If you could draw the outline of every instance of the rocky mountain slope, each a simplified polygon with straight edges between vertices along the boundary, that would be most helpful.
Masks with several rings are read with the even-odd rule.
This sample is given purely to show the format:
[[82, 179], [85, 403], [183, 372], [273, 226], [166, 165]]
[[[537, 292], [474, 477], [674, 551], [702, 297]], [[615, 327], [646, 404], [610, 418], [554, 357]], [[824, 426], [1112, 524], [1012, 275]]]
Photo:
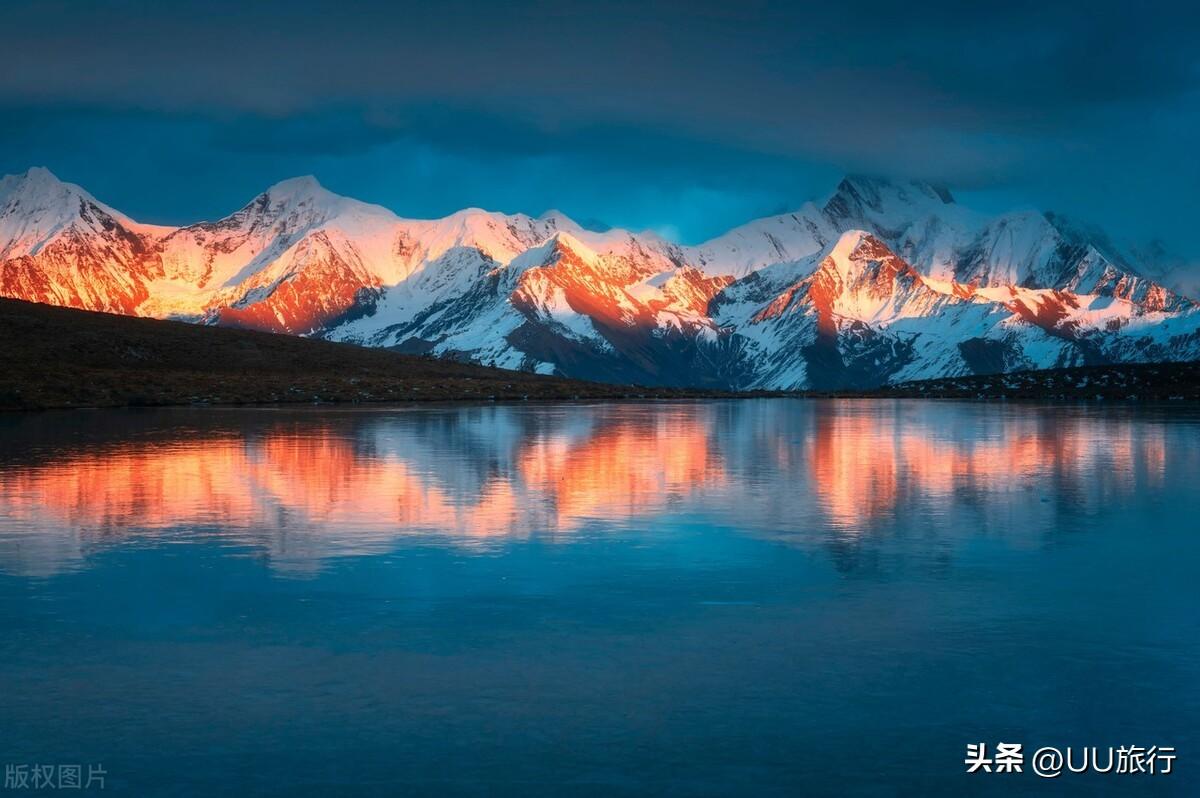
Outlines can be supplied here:
[[1100, 233], [1052, 214], [1025, 210], [991, 217], [963, 208], [944, 188], [848, 177], [825, 203], [752, 222], [696, 247], [679, 246], [650, 233], [586, 230], [558, 212], [536, 218], [468, 209], [439, 220], [404, 220], [386, 209], [333, 194], [308, 177], [278, 183], [227, 218], [173, 229], [139, 224], [42, 168], [0, 180], [0, 295], [44, 303], [325, 338], [541, 373], [618, 382], [715, 388], [860, 388], [909, 380], [1070, 366], [1200, 358], [1200, 309], [1192, 299], [1147, 275], [1163, 272], [1162, 258], [1140, 265], [1137, 253], [1121, 252]]

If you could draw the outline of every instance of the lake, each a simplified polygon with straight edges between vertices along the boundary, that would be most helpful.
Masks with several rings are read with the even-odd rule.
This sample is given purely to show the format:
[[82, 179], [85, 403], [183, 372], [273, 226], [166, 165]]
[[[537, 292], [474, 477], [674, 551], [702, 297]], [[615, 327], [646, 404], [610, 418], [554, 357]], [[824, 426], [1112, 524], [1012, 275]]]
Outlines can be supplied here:
[[[1200, 706], [1200, 410], [1194, 407], [1048, 406], [908, 401], [767, 399], [679, 403], [473, 405], [362, 409], [191, 409], [55, 412], [0, 417], [0, 764], [102, 765], [107, 792], [135, 795], [678, 795], [1195, 794]], [[965, 773], [966, 744], [1042, 746], [1173, 746], [1180, 752], [1171, 776], [1071, 774], [1047, 781], [1030, 773]]]

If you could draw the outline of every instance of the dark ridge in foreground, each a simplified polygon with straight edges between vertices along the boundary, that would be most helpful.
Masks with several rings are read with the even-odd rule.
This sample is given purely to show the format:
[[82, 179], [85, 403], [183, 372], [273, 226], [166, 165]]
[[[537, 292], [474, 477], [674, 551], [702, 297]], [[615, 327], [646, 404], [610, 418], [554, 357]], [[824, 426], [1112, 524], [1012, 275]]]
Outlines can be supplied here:
[[859, 395], [905, 398], [998, 399], [1027, 400], [1104, 401], [1159, 401], [1200, 400], [1200, 361], [1189, 362], [1130, 364], [1079, 367], [938, 379], [901, 383]]
[[291, 336], [91, 312], [0, 298], [0, 409], [38, 409], [84, 407], [149, 406], [206, 403], [216, 404], [481, 400], [540, 400], [723, 397], [744, 394], [604, 384], [530, 374]]
[[[735, 392], [618, 385], [536, 375], [384, 350], [291, 336], [85, 311], [0, 298], [0, 410], [198, 404], [245, 404], [483, 400], [671, 399], [788, 395], [776, 392]], [[1130, 400], [1145, 401], [1200, 400], [1200, 361], [1080, 367], [915, 381], [863, 391], [804, 392], [790, 395], [1004, 400]]]

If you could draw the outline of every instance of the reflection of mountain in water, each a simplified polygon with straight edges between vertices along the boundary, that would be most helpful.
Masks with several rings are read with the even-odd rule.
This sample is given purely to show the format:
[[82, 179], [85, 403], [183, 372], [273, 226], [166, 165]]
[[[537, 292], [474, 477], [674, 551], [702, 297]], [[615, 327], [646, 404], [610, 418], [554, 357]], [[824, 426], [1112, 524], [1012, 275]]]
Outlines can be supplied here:
[[696, 514], [749, 535], [828, 550], [846, 570], [865, 566], [864, 554], [899, 530], [921, 529], [929, 546], [944, 548], [1001, 520], [1038, 536], [1068, 507], [1076, 515], [1100, 504], [1100, 497], [1159, 485], [1170, 458], [1195, 456], [1170, 446], [1169, 425], [1125, 410], [1043, 409], [900, 402], [766, 400], [720, 403], [428, 408], [392, 412], [296, 411], [178, 411], [9, 418], [0, 459], [0, 570], [43, 575], [82, 565], [93, 550], [124, 541], [213, 540], [262, 553], [278, 568], [312, 570], [326, 557], [383, 552], [407, 538], [424, 537], [469, 550], [532, 537], [567, 542], [580, 535], [653, 536], [657, 517]]

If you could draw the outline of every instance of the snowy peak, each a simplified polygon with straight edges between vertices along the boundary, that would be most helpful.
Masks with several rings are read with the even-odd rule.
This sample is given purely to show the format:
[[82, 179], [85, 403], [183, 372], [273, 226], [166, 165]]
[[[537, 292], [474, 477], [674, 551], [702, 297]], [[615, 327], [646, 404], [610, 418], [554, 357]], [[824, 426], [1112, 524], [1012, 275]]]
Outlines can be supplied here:
[[73, 227], [103, 227], [129, 222], [123, 215], [99, 202], [79, 186], [61, 181], [45, 167], [35, 167], [22, 174], [0, 177], [0, 257], [6, 258], [35, 253], [56, 235]]
[[[129, 229], [141, 232], [161, 232], [172, 228], [140, 224], [100, 201], [80, 186], [61, 180], [46, 167], [32, 167], [24, 173], [0, 177], [0, 218], [69, 222], [90, 211], [111, 218]], [[0, 249], [7, 242], [0, 237]]]
[[312, 223], [318, 223], [342, 216], [367, 217], [382, 217], [393, 223], [400, 220], [386, 208], [343, 196], [326, 189], [313, 175], [287, 179], [274, 184], [253, 200], [239, 212], [278, 218], [301, 215]]
[[80, 246], [86, 246], [88, 239], [106, 240], [111, 243], [120, 240], [122, 249], [141, 249], [139, 234], [167, 230], [139, 224], [99, 201], [79, 186], [62, 181], [45, 167], [33, 167], [22, 174], [0, 177], [0, 260], [36, 255], [55, 242], [67, 237]]
[[916, 270], [896, 254], [880, 239], [863, 231], [851, 231], [844, 234], [821, 263], [811, 278], [810, 298], [819, 313], [830, 313], [842, 318], [861, 321], [887, 322], [903, 311], [903, 306], [916, 294], [932, 294]]
[[861, 229], [873, 233], [924, 276], [940, 282], [986, 288], [1012, 286], [1061, 289], [1077, 293], [1095, 293], [1140, 303], [1150, 310], [1184, 310], [1193, 303], [1141, 275], [1131, 260], [1122, 256], [1103, 234], [1086, 226], [1070, 223], [1060, 215], [1033, 210], [1016, 211], [988, 218], [956, 204], [948, 192], [933, 184], [917, 182], [899, 183], [867, 178], [846, 178], [822, 210], [829, 224], [839, 230]]
[[149, 237], [161, 229], [138, 225], [100, 202], [78, 186], [61, 181], [48, 170], [40, 167], [0, 179], [0, 295], [59, 305], [132, 314], [150, 297], [145, 284], [158, 274], [158, 265], [150, 252]]
[[[390, 210], [339, 195], [327, 190], [312, 175], [282, 181], [272, 186], [235, 213], [214, 222], [203, 222], [180, 228], [162, 240], [160, 248], [168, 276], [198, 288], [235, 287], [285, 256], [291, 248], [317, 232], [324, 232], [332, 240], [353, 242], [352, 248], [370, 259], [382, 273], [393, 277], [399, 268], [396, 264], [399, 219]], [[195, 304], [201, 298], [192, 291], [191, 314], [204, 311]], [[184, 313], [183, 306], [177, 304], [172, 307]], [[173, 297], [180, 298], [180, 290], [173, 290]]]
[[541, 244], [531, 248], [521, 256], [523, 260], [526, 254], [534, 256], [537, 266], [548, 266], [562, 260], [572, 261], [594, 266], [599, 257], [597, 253], [574, 236], [569, 233], [560, 231], [555, 233]]
[[842, 234], [830, 251], [827, 257], [841, 269], [849, 268], [851, 264], [860, 264], [864, 262], [873, 260], [896, 259], [895, 254], [879, 239], [867, 231], [859, 230], [851, 230]]
[[78, 186], [63, 182], [46, 167], [31, 167], [25, 173], [9, 175], [0, 178], [0, 201], [6, 201], [12, 198], [21, 198], [46, 202], [72, 194], [85, 197], [90, 200], [95, 200]]
[[869, 212], [884, 214], [905, 209], [911, 211], [935, 212], [942, 206], [954, 204], [954, 198], [945, 187], [922, 181], [894, 181], [868, 176], [852, 176], [843, 179], [824, 207], [826, 213], [838, 218], [860, 218]]
[[512, 258], [508, 263], [501, 266], [497, 273], [503, 274], [506, 284], [512, 285], [530, 270], [545, 270], [560, 266], [559, 271], [572, 270], [581, 275], [584, 271], [591, 273], [595, 268], [599, 257], [596, 253], [569, 234], [559, 232], [553, 235], [541, 243], [531, 247]]
[[697, 247], [687, 248], [686, 255], [697, 268], [712, 276], [727, 275], [740, 278], [771, 265], [799, 261], [819, 253], [837, 238], [837, 230], [814, 204], [809, 203], [795, 212], [759, 219], [738, 227]]
[[6, 200], [11, 196], [21, 194], [45, 193], [46, 190], [55, 191], [60, 187], [65, 188], [67, 184], [63, 183], [45, 167], [32, 167], [23, 173], [6, 175], [0, 178], [0, 200]]
[[335, 196], [321, 185], [315, 176], [310, 174], [291, 178], [280, 181], [268, 188], [265, 193], [275, 198], [296, 197], [304, 198], [319, 195]]
[[584, 232], [585, 228], [576, 222], [564, 213], [556, 209], [550, 209], [540, 215], [537, 220], [557, 230], [574, 233]]

